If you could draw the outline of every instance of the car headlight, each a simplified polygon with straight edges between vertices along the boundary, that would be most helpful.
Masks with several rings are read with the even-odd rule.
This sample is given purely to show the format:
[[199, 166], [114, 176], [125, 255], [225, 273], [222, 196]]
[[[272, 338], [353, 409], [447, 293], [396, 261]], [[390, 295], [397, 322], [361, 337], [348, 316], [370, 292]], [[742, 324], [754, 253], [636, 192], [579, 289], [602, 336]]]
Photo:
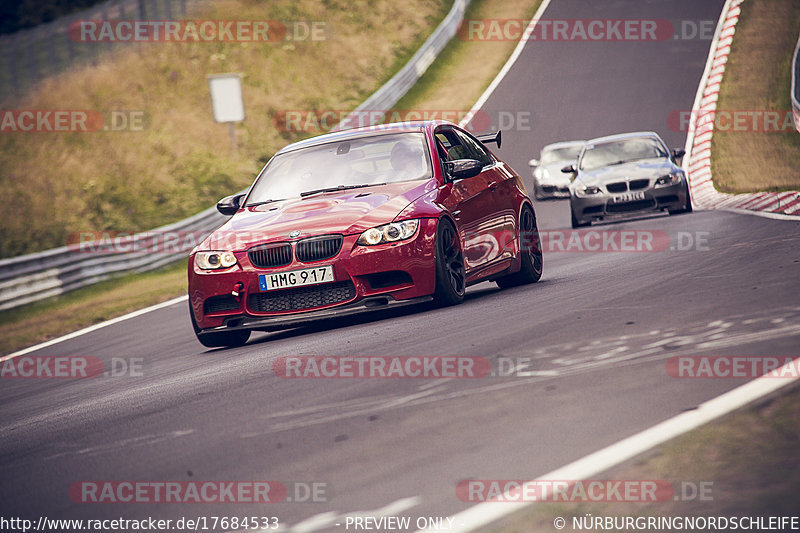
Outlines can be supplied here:
[[548, 169], [542, 169], [541, 173], [540, 174], [540, 182], [546, 182], [550, 180], [550, 173]]
[[369, 229], [362, 233], [357, 242], [358, 244], [369, 246], [398, 241], [410, 238], [416, 233], [419, 223], [419, 219], [411, 219], [387, 224]]
[[237, 262], [235, 255], [231, 252], [227, 251], [202, 251], [195, 254], [195, 263], [197, 267], [204, 270], [208, 270], [228, 268], [236, 264]]
[[580, 186], [575, 188], [575, 192], [576, 196], [581, 197], [585, 197], [590, 196], [601, 193], [601, 189], [597, 186]]
[[680, 182], [681, 178], [681, 174], [676, 172], [677, 173], [672, 173], [658, 178], [655, 183], [655, 187], [661, 187], [666, 186], [673, 185]]

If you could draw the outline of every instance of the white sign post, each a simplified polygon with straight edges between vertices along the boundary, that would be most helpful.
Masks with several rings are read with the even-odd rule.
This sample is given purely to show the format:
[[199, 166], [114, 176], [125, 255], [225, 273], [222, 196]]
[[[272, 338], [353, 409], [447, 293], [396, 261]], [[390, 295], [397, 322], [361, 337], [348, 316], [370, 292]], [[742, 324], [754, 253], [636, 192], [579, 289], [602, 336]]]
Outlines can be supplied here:
[[245, 117], [241, 86], [241, 75], [237, 73], [231, 73], [227, 74], [208, 75], [207, 77], [209, 84], [214, 120], [219, 123], [228, 122], [233, 152], [236, 152], [236, 142], [234, 122], [244, 121]]

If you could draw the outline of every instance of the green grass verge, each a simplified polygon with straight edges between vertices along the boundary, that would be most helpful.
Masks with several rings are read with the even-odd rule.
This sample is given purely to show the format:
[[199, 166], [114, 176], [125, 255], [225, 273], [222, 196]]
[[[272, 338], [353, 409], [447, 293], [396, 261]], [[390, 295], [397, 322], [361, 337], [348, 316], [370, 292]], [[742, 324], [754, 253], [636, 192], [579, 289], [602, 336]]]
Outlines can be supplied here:
[[[781, 125], [791, 118], [790, 88], [791, 84], [791, 60], [800, 30], [800, 3], [795, 0], [749, 0], [741, 4], [741, 11], [725, 73], [722, 80], [717, 108], [719, 112], [755, 112], [778, 111]], [[718, 190], [729, 193], [800, 190], [800, 173], [797, 168], [800, 157], [800, 135], [791, 124], [777, 132], [748, 131], [753, 121], [743, 117], [746, 123], [739, 127], [722, 122], [712, 138], [711, 164], [714, 183]]]

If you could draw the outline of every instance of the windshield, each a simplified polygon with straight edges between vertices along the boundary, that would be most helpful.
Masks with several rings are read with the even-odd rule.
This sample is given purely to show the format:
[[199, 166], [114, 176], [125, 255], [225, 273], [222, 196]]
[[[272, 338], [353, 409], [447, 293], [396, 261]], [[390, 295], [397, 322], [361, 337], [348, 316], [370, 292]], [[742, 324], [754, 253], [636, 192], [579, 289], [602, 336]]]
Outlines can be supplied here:
[[559, 148], [544, 150], [541, 159], [541, 164], [547, 165], [562, 161], [570, 160], [572, 161], [577, 160], [583, 145], [575, 145], [577, 146]]
[[289, 152], [275, 156], [258, 177], [246, 205], [297, 197], [304, 193], [329, 188], [370, 185], [413, 180], [431, 176], [431, 168], [427, 154], [425, 133], [407, 133], [378, 135], [318, 145]]
[[669, 157], [667, 153], [661, 144], [655, 138], [636, 138], [620, 141], [610, 142], [587, 146], [581, 158], [580, 165], [580, 170], [592, 170], [606, 166], [644, 159]]

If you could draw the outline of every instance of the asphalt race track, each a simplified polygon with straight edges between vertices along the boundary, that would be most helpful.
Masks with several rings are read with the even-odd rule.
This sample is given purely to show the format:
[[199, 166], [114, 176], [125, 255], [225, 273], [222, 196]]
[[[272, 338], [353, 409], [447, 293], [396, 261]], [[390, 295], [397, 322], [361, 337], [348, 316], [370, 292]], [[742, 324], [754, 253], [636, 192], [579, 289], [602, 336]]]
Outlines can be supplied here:
[[[286, 529], [305, 521], [303, 531], [343, 530], [343, 515], [351, 513], [447, 516], [472, 506], [456, 497], [456, 484], [463, 479], [531, 479], [682, 412], [741, 384], [742, 379], [672, 379], [665, 370], [668, 357], [689, 355], [797, 356], [800, 337], [800, 222], [713, 211], [677, 216], [657, 216], [592, 227], [601, 231], [656, 231], [670, 241], [663, 251], [569, 253], [545, 249], [544, 277], [538, 284], [502, 291], [489, 282], [471, 288], [464, 304], [452, 308], [399, 310], [269, 334], [256, 333], [244, 348], [206, 351], [194, 338], [185, 301], [44, 349], [34, 355], [95, 356], [111, 367], [114, 361], [141, 362], [141, 374], [80, 380], [4, 380], [0, 392], [0, 515], [33, 518], [172, 518], [206, 516], [275, 516]], [[486, 111], [530, 111], [534, 123], [531, 131], [506, 130], [500, 155], [531, 183], [527, 161], [549, 142], [644, 129], [659, 131], [670, 146], [682, 148], [686, 134], [667, 128], [668, 113], [691, 107], [710, 41], [673, 39], [660, 42], [531, 42], [485, 106]], [[326, 500], [314, 503], [234, 504], [81, 504], [70, 499], [69, 486], [85, 480], [178, 481], [273, 481], [326, 483]], [[273, 360], [286, 355], [440, 355], [488, 357], [496, 366], [530, 357], [533, 375], [492, 376], [481, 379], [285, 379], [273, 375]], [[717, 20], [723, 1], [611, 1], [553, 0], [545, 18]], [[566, 200], [536, 202], [540, 229], [569, 228]]]

